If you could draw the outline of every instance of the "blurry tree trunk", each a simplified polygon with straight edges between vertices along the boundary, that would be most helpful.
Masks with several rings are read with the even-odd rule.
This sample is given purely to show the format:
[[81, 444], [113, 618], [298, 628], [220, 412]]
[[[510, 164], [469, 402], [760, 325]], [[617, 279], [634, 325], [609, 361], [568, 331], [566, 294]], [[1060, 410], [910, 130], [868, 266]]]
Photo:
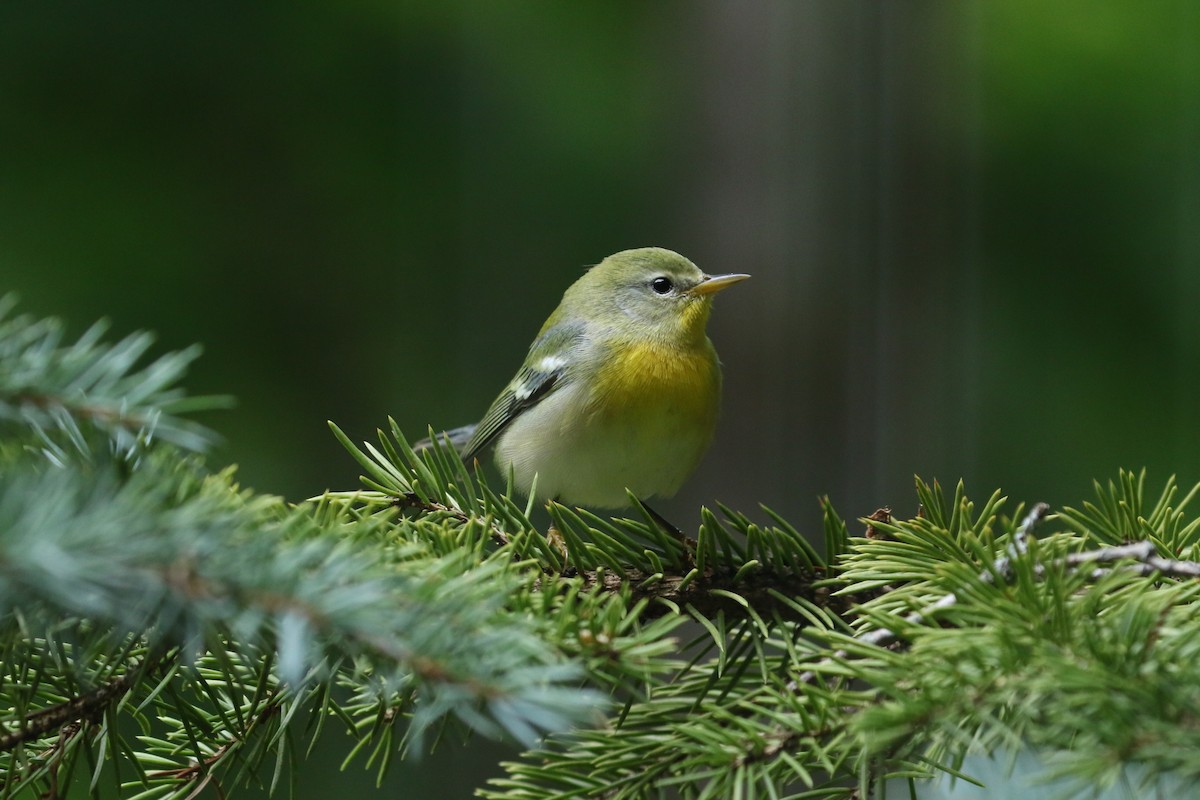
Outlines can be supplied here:
[[[753, 466], [740, 475], [719, 478], [734, 502], [773, 501], [787, 512], [808, 508], [816, 493], [831, 492], [852, 515], [907, 495], [913, 473], [973, 477], [979, 359], [978, 168], [975, 150], [979, 124], [976, 40], [969, 8], [945, 6], [831, 2], [709, 3], [693, 36], [708, 57], [708, 72], [700, 77], [704, 157], [686, 227], [705, 232], [696, 250], [714, 271], [741, 270], [755, 275], [755, 308], [737, 318], [718, 313], [713, 322], [728, 376], [747, 384], [731, 388], [719, 438], [719, 453], [707, 466], [715, 471], [723, 461]], [[750, 350], [762, 347], [770, 351], [756, 360]], [[935, 389], [938, 385], [956, 387], [953, 396]]]

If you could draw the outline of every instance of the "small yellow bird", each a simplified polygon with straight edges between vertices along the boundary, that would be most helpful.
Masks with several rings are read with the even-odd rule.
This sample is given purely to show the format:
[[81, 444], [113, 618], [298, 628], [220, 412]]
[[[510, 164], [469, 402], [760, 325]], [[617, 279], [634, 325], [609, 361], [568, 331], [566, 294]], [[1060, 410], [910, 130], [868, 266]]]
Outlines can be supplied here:
[[673, 495], [697, 465], [712, 439], [719, 410], [721, 375], [717, 354], [705, 331], [715, 293], [750, 276], [743, 274], [708, 276], [685, 257], [664, 248], [629, 249], [609, 256], [574, 282], [543, 326], [516, 376], [494, 401], [478, 425], [451, 432], [452, 440], [470, 436], [462, 455], [468, 465], [485, 448], [495, 445], [495, 461], [504, 474], [511, 468], [516, 486], [527, 497], [536, 488], [538, 498], [600, 508], [627, 507], [627, 489], [640, 499]]

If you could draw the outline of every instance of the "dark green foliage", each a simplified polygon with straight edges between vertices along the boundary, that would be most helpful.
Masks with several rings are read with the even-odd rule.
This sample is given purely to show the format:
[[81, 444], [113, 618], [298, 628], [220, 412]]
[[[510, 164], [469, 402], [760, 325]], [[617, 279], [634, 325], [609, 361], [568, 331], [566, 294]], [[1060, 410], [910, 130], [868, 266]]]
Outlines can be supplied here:
[[117, 786], [128, 797], [184, 797], [211, 784], [226, 793], [248, 783], [291, 793], [293, 767], [331, 727], [349, 734], [345, 764], [384, 773], [397, 756], [418, 756], [447, 727], [520, 742], [531, 748], [482, 794], [490, 798], [863, 797], [962, 766], [969, 753], [1038, 752], [1052, 776], [1086, 792], [1124, 779], [1131, 763], [1148, 782], [1165, 773], [1185, 785], [1200, 781], [1200, 693], [1197, 536], [1200, 526], [1172, 481], [1151, 503], [1142, 476], [1124, 472], [1079, 511], [1009, 508], [999, 491], [977, 506], [959, 485], [949, 498], [938, 484], [916, 484], [921, 513], [905, 521], [877, 511], [858, 538], [822, 499], [823, 549], [765, 508], [765, 524], [728, 508], [702, 509], [694, 537], [667, 529], [635, 501], [631, 520], [551, 504], [552, 532], [534, 523], [530, 508], [485, 485], [440, 443], [415, 454], [395, 423], [362, 449], [333, 431], [365, 470], [364, 490], [332, 493], [298, 505], [238, 488], [231, 471], [211, 473], [197, 454], [208, 434], [176, 414], [196, 405], [176, 387], [190, 354], [171, 355], [138, 369], [144, 336], [107, 346], [95, 332], [62, 346], [56, 322], [0, 320], [0, 796]]

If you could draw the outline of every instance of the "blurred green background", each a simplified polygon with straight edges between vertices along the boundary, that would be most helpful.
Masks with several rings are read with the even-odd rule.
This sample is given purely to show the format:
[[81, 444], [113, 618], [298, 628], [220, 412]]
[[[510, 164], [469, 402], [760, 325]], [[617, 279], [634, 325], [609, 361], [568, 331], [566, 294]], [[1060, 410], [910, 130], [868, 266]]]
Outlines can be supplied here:
[[[717, 498], [754, 515], [761, 501], [815, 533], [820, 493], [851, 518], [883, 505], [913, 511], [912, 474], [1030, 501], [1076, 503], [1121, 466], [1148, 467], [1153, 481], [1200, 479], [1196, 416], [1200, 239], [1200, 4], [1180, 2], [749, 2], [465, 3], [409, 2], [164, 4], [159, 2], [0, 4], [0, 290], [17, 290], [25, 312], [66, 316], [77, 330], [106, 315], [118, 333], [149, 327], [167, 350], [201, 341], [207, 350], [188, 382], [193, 393], [234, 393], [239, 407], [204, 419], [226, 437], [213, 463], [239, 463], [245, 484], [294, 499], [355, 485], [358, 470], [326, 430], [330, 418], [361, 440], [393, 414], [412, 435], [477, 419], [514, 371], [541, 322], [582, 268], [619, 249], [654, 244], [679, 250], [710, 272], [749, 271], [755, 279], [720, 297], [710, 331], [726, 366], [725, 414], [712, 453], [678, 497], [660, 509], [682, 523]], [[411, 797], [464, 797], [479, 778], [461, 759], [495, 770], [488, 748], [428, 761], [390, 779]], [[334, 774], [336, 754], [303, 778], [313, 797], [372, 783], [369, 773]]]

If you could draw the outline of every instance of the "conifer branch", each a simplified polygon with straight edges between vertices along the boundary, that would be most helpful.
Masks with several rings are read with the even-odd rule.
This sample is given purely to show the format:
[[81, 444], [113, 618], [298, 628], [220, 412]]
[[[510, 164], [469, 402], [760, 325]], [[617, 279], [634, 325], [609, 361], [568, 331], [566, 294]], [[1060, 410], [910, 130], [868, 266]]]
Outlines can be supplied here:
[[65, 331], [62, 321], [52, 318], [37, 320], [27, 316], [10, 316], [16, 300], [9, 295], [0, 297], [0, 393], [0, 422], [14, 423], [46, 435], [50, 431], [63, 431], [78, 446], [84, 441], [79, 424], [90, 425], [108, 435], [121, 451], [127, 451], [139, 441], [158, 438], [190, 450], [205, 450], [215, 437], [207, 428], [181, 415], [195, 411], [228, 407], [232, 400], [224, 396], [188, 397], [177, 384], [200, 353], [198, 346], [163, 355], [143, 366], [138, 365], [155, 341], [151, 333], [136, 332], [113, 344], [100, 341], [108, 328], [105, 322], [97, 322], [73, 343], [64, 343]]
[[157, 663], [157, 659], [146, 659], [129, 667], [124, 673], [86, 692], [52, 706], [31, 712], [20, 721], [20, 727], [15, 731], [6, 731], [0, 723], [0, 752], [5, 752], [25, 743], [42, 738], [51, 732], [63, 729], [69, 724], [92, 720], [103, 715], [105, 710], [121, 702], [127, 693], [141, 680], [145, 679]]
[[149, 777], [156, 779], [168, 779], [183, 784], [196, 782], [195, 791], [190, 797], [204, 788], [215, 778], [214, 768], [223, 760], [239, 749], [245, 747], [252, 736], [270, 719], [280, 714], [281, 708], [279, 694], [273, 693], [262, 701], [262, 707], [238, 735], [230, 737], [214, 749], [212, 753], [185, 766], [169, 770], [161, 770], [149, 773]]
[[[1070, 554], [1059, 560], [1061, 564], [1070, 567], [1078, 567], [1093, 564], [1109, 564], [1120, 561], [1131, 560], [1138, 563], [1121, 565], [1122, 570], [1144, 577], [1159, 575], [1177, 578], [1200, 579], [1200, 562], [1162, 558], [1157, 555], [1157, 548], [1153, 542], [1146, 540], [1125, 545], [1108, 547]], [[1094, 578], [1100, 577], [1106, 570], [1100, 569], [1090, 574]]]
[[748, 575], [739, 575], [732, 569], [711, 570], [705, 575], [648, 573], [633, 568], [620, 573], [604, 570], [568, 570], [567, 577], [581, 577], [586, 590], [613, 592], [627, 591], [634, 600], [651, 600], [642, 615], [644, 619], [653, 619], [688, 605], [707, 617], [722, 613], [733, 619], [747, 618], [751, 612], [790, 621], [802, 621], [806, 619], [796, 608], [795, 601], [801, 600], [839, 615], [847, 614], [855, 601], [852, 596], [834, 594], [823, 582], [828, 580], [820, 567], [807, 572], [760, 570]]
[[429, 500], [423, 500], [414, 492], [407, 492], [399, 496], [394, 497], [392, 501], [395, 507], [403, 509], [414, 509], [427, 513], [438, 513], [447, 515], [461, 524], [467, 524], [473, 522], [486, 525], [492, 538], [496, 544], [503, 546], [510, 544], [509, 534], [489, 520], [482, 520], [461, 510], [442, 503]]
[[[1011, 575], [1013, 558], [1024, 556], [1028, 551], [1029, 539], [1037, 525], [1046, 517], [1050, 509], [1049, 504], [1037, 503], [1025, 517], [1013, 535], [1007, 553], [995, 560], [991, 568], [980, 573], [979, 580], [990, 583], [996, 575], [1006, 578]], [[909, 613], [903, 620], [908, 626], [921, 626], [939, 612], [958, 603], [960, 598], [957, 592], [949, 592], [928, 605], [924, 610]], [[867, 646], [888, 647], [901, 639], [899, 634], [886, 626], [867, 630], [856, 636], [857, 641]], [[849, 657], [847, 650], [841, 649], [822, 662], [817, 669], [805, 670], [791, 686], [794, 690], [800, 683], [811, 683], [816, 680], [820, 667], [825, 667]], [[882, 518], [872, 517], [872, 522], [884, 522]]]
[[[977, 506], [964, 493], [918, 482], [919, 514], [899, 521], [885, 508], [869, 517], [867, 536], [852, 539], [827, 500], [822, 501], [824, 552], [774, 512], [764, 526], [729, 508], [702, 509], [694, 539], [654, 518], [616, 519], [550, 504], [560, 541], [551, 543], [510, 494], [495, 492], [438, 441], [416, 454], [392, 421], [377, 445], [354, 446], [334, 429], [365, 471], [366, 491], [333, 493], [297, 507], [245, 490], [182, 450], [197, 445], [177, 383], [190, 352], [138, 369], [148, 338], [103, 343], [99, 327], [64, 345], [58, 323], [13, 319], [0, 307], [0, 775], [0, 794], [59, 794], [104, 758], [121, 770], [122, 791], [176, 800], [216, 787], [223, 795], [277, 758], [270, 791], [286, 783], [287, 755], [303, 717], [312, 746], [327, 722], [342, 727], [381, 775], [394, 755], [422, 750], [424, 737], [446, 725], [535, 745], [482, 794], [497, 800], [538, 800], [585, 795], [627, 800], [669, 792], [682, 798], [796, 796], [853, 799], [895, 777], [914, 780], [959, 767], [972, 749], [1073, 747], [1062, 773], [1096, 786], [1115, 780], [1112, 753], [1200, 786], [1200, 616], [1200, 520], [1183, 513], [1200, 488], [1180, 493], [1171, 479], [1156, 500], [1146, 493], [1144, 475], [1122, 472], [1089, 503], [1054, 515], [1066, 529], [1033, 535], [1048, 516], [1044, 504], [1005, 516], [999, 491]], [[681, 645], [671, 638], [688, 623], [697, 635]]]

